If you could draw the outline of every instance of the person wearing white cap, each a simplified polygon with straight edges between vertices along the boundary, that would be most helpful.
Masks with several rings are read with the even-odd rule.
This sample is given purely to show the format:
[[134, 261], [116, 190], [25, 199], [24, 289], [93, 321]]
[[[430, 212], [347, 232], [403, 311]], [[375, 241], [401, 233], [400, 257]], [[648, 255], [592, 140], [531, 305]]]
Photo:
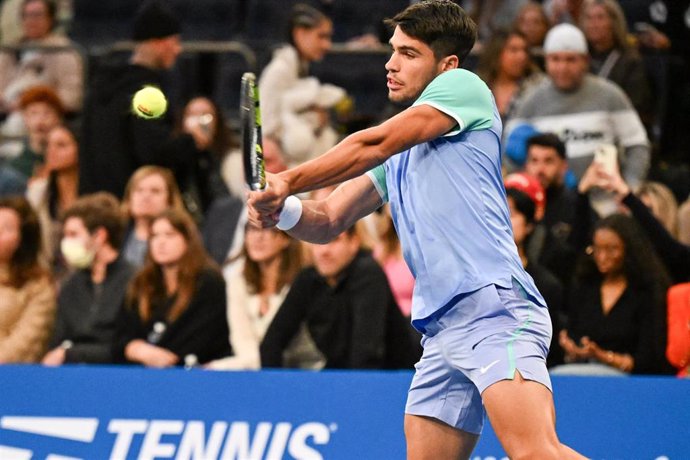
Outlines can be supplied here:
[[[526, 95], [517, 109], [514, 118], [508, 121], [504, 135], [506, 139], [513, 129], [523, 123], [530, 123], [539, 131], [556, 133], [566, 143], [566, 153], [570, 170], [580, 179], [594, 158], [595, 150], [604, 144], [614, 144], [618, 151], [618, 164], [625, 179], [634, 188], [640, 185], [647, 175], [650, 161], [650, 148], [646, 132], [638, 115], [628, 98], [620, 88], [613, 83], [588, 73], [588, 49], [584, 34], [572, 24], [561, 24], [552, 28], [547, 35], [544, 45], [548, 78]], [[607, 214], [613, 211], [612, 207], [597, 207], [599, 214]]]

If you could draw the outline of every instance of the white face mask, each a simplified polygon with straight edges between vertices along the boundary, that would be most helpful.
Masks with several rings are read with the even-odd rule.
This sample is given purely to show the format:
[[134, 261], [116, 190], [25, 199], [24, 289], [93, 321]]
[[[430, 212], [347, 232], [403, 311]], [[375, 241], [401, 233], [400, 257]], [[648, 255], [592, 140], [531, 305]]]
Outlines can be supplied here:
[[62, 254], [68, 264], [72, 267], [79, 269], [84, 269], [90, 267], [95, 257], [95, 251], [87, 249], [84, 243], [80, 240], [76, 238], [63, 238], [60, 246]]

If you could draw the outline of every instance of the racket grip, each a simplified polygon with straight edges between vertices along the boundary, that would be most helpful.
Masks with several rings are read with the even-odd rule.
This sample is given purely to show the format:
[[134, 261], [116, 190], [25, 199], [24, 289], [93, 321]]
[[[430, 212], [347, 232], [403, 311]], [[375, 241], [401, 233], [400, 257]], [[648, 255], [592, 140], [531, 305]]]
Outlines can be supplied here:
[[302, 214], [303, 208], [301, 200], [297, 197], [290, 195], [285, 201], [279, 216], [279, 220], [276, 226], [279, 230], [286, 231], [294, 227], [298, 222]]

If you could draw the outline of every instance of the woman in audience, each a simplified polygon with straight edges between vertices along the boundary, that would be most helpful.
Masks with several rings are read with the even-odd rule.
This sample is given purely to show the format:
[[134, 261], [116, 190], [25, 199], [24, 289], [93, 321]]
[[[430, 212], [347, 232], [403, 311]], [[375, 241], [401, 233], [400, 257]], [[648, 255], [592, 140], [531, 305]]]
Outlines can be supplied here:
[[0, 313], [0, 364], [11, 363], [34, 363], [39, 361], [43, 354], [53, 326], [55, 313], [56, 295], [50, 275], [38, 262], [41, 243], [41, 233], [38, 218], [26, 199], [22, 197], [0, 198]]
[[127, 305], [122, 316], [118, 344], [115, 348], [115, 356], [118, 361], [140, 364], [149, 367], [168, 367], [177, 365], [194, 366], [227, 356], [230, 352], [227, 323], [225, 319], [226, 303], [225, 283], [219, 270], [205, 252], [194, 221], [186, 212], [179, 209], [171, 208], [152, 220], [149, 241], [149, 249], [145, 265], [130, 284]]
[[48, 173], [47, 177], [36, 177], [30, 181], [27, 191], [27, 198], [37, 212], [42, 229], [43, 245], [46, 261], [52, 266], [56, 259], [61, 230], [60, 214], [76, 201], [78, 194], [78, 171], [79, 149], [76, 137], [73, 131], [64, 125], [58, 125], [49, 132], [47, 140], [45, 166]]
[[645, 181], [637, 192], [639, 199], [649, 208], [652, 213], [674, 238], [678, 238], [678, 205], [672, 191], [665, 185], [659, 182], [651, 181]]
[[636, 49], [631, 43], [629, 39], [625, 16], [617, 0], [586, 0], [584, 4], [580, 24], [589, 44], [590, 54], [590, 71], [598, 76], [609, 79], [618, 85], [626, 93], [645, 125], [649, 125], [652, 115], [652, 96], [644, 65]]
[[591, 245], [588, 249], [587, 257], [581, 261], [568, 297], [568, 326], [559, 333], [559, 342], [565, 352], [566, 365], [553, 369], [557, 373], [616, 375], [650, 373], [661, 372], [665, 367], [664, 351], [666, 345], [665, 322], [665, 294], [668, 283], [664, 268], [648, 241], [632, 218], [618, 213], [596, 222]]
[[532, 61], [528, 51], [528, 45], [524, 35], [514, 30], [509, 32], [501, 31], [494, 34], [486, 46], [479, 61], [477, 72], [487, 84], [493, 93], [500, 114], [503, 120], [510, 117], [518, 99], [527, 89], [541, 81], [543, 75], [538, 68]]
[[147, 165], [136, 170], [129, 180], [125, 190], [123, 201], [123, 208], [125, 213], [131, 220], [131, 224], [127, 234], [123, 248], [123, 254], [126, 260], [134, 266], [139, 267], [143, 265], [147, 251], [151, 220], [169, 208], [183, 210], [184, 206], [179, 189], [171, 171], [163, 167]]
[[270, 324], [285, 298], [293, 280], [302, 267], [301, 247], [299, 242], [277, 229], [260, 229], [247, 225], [241, 262], [229, 265], [224, 273], [228, 287], [228, 307], [227, 314], [230, 333], [230, 339], [234, 356], [210, 363], [209, 368], [216, 369], [260, 369], [260, 358], [259, 347]]
[[550, 27], [549, 20], [543, 7], [540, 3], [534, 1], [530, 1], [521, 7], [518, 12], [513, 25], [525, 38], [531, 53], [537, 56], [542, 56], [543, 52], [543, 45], [545, 37]]
[[262, 127], [264, 135], [277, 140], [289, 165], [294, 165], [324, 153], [337, 142], [338, 136], [331, 126], [328, 110], [345, 96], [344, 90], [335, 86], [322, 84], [314, 77], [309, 77], [309, 67], [311, 63], [322, 59], [331, 47], [331, 38], [333, 31], [332, 21], [322, 12], [306, 4], [297, 4], [292, 9], [289, 20], [288, 35], [288, 44], [277, 49], [274, 53], [272, 59], [263, 71], [259, 83], [261, 95]]
[[221, 163], [231, 152], [233, 147], [231, 133], [217, 104], [207, 97], [200, 96], [191, 99], [185, 106], [179, 131], [194, 131], [197, 127], [206, 133], [210, 139], [209, 145], [198, 154], [190, 170], [186, 171], [184, 176], [177, 178], [186, 208], [192, 215], [198, 223], [202, 222], [204, 216], [211, 204], [216, 198], [227, 195], [229, 191], [221, 176]]

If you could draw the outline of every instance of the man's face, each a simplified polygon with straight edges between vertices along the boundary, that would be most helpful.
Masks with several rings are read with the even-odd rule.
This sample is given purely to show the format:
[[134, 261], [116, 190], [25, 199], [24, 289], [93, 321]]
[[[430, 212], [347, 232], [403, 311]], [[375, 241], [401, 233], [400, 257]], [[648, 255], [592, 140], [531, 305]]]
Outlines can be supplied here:
[[61, 118], [57, 111], [49, 104], [45, 102], [33, 102], [26, 106], [22, 112], [23, 119], [25, 123], [29, 137], [36, 140], [41, 144], [46, 144], [48, 133], [61, 122]]
[[572, 91], [577, 89], [581, 85], [588, 70], [588, 59], [586, 55], [579, 53], [568, 51], [553, 52], [546, 55], [546, 70], [557, 89], [564, 91]]
[[164, 69], [169, 69], [173, 67], [178, 57], [182, 50], [180, 39], [180, 35], [175, 35], [163, 38], [157, 40], [157, 47], [160, 67]]
[[388, 97], [393, 102], [402, 102], [411, 101], [419, 97], [424, 89], [436, 76], [440, 74], [447, 62], [448, 57], [437, 61], [431, 48], [426, 44], [405, 34], [400, 27], [396, 27], [393, 35], [389, 42], [392, 48], [392, 54], [385, 67], [388, 72], [387, 77]]
[[338, 277], [353, 260], [360, 248], [360, 240], [356, 235], [343, 232], [332, 241], [324, 245], [311, 245], [311, 250], [315, 267], [318, 273], [327, 280], [330, 284], [334, 284]]
[[527, 160], [525, 166], [525, 172], [530, 175], [538, 179], [544, 190], [554, 186], [560, 186], [563, 182], [565, 173], [567, 169], [567, 161], [559, 156], [556, 150], [551, 147], [536, 145], [532, 145], [529, 149], [527, 155]]

